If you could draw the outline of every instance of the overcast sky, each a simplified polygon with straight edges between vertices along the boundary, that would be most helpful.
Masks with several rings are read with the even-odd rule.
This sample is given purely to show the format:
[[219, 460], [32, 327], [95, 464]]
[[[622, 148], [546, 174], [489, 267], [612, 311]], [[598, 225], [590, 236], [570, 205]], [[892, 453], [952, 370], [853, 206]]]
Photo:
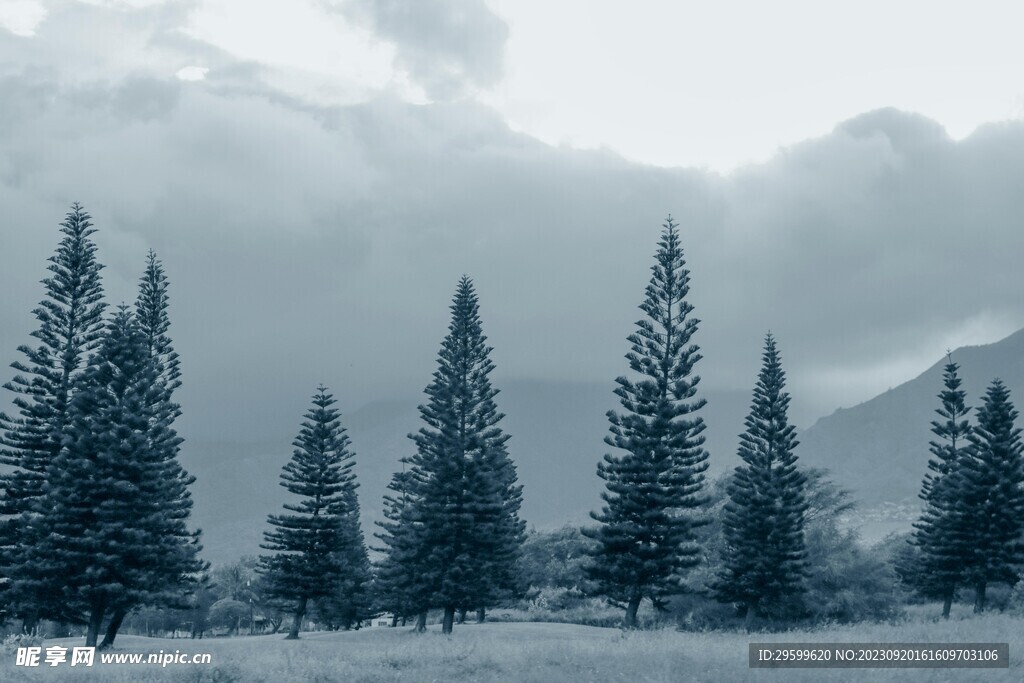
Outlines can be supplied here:
[[682, 226], [705, 358], [699, 371], [711, 388], [748, 390], [756, 375], [763, 333], [770, 328], [780, 341], [799, 422], [857, 403], [920, 373], [950, 347], [994, 341], [1024, 326], [1019, 260], [1024, 250], [1024, 45], [1017, 3], [880, 3], [639, 3], [520, 0], [192, 0], [3, 0], [0, 11], [0, 361], [6, 367], [35, 325], [31, 316], [62, 217], [71, 201], [81, 201], [94, 216], [110, 301], [130, 300], [148, 248], [156, 249], [172, 279], [172, 333], [184, 361], [184, 412], [241, 432], [272, 410], [298, 415], [318, 381], [332, 386], [347, 411], [373, 400], [422, 391], [447, 324], [447, 303], [462, 272], [476, 280], [499, 377], [609, 382], [620, 372], [661, 224], [670, 212]]

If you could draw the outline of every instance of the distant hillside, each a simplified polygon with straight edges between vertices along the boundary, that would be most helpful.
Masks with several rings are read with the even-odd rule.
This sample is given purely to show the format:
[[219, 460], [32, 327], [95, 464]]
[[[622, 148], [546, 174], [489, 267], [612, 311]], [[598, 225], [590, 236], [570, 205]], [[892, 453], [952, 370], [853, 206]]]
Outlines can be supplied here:
[[[942, 387], [942, 369], [946, 362], [944, 358], [918, 377], [853, 408], [840, 410], [819, 420], [800, 435], [799, 456], [805, 464], [829, 468], [839, 483], [852, 490], [866, 508], [885, 502], [915, 502], [929, 458], [930, 422], [937, 417], [934, 411], [939, 405], [937, 396]], [[972, 418], [986, 388], [993, 378], [998, 377], [1010, 388], [1016, 406], [1024, 409], [1024, 329], [998, 342], [988, 345], [959, 348], [951, 356], [959, 365], [968, 404], [972, 409]]]
[[[613, 382], [587, 383], [518, 381], [497, 383], [502, 390], [497, 399], [500, 410], [506, 414], [503, 426], [512, 437], [508, 444], [524, 488], [523, 518], [537, 528], [552, 528], [568, 522], [585, 522], [590, 511], [599, 508], [602, 482], [596, 477], [596, 464], [609, 449], [603, 442], [608, 426], [604, 413], [617, 406]], [[193, 489], [195, 523], [204, 530], [204, 555], [213, 562], [231, 561], [243, 554], [257, 554], [267, 513], [278, 511], [288, 495], [277, 483], [281, 467], [291, 455], [292, 432], [258, 444], [186, 442], [182, 454], [183, 464], [198, 479]], [[400, 458], [412, 453], [412, 443], [405, 435], [420, 428], [416, 407], [422, 398], [374, 402], [341, 417], [356, 452], [360, 499], [368, 541], [375, 545], [373, 520], [379, 519], [382, 497], [393, 472], [401, 467]], [[736, 435], [740, 432], [750, 399], [746, 393], [707, 393], [708, 405], [703, 410], [713, 473], [735, 465]]]

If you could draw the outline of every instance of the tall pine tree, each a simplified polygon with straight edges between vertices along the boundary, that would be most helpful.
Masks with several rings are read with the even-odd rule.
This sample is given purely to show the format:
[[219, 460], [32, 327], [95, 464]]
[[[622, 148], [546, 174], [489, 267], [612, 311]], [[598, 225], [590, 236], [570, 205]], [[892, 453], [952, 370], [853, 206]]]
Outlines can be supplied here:
[[89, 354], [98, 347], [103, 333], [103, 292], [93, 235], [96, 231], [87, 212], [76, 202], [61, 224], [62, 239], [48, 266], [50, 275], [44, 279], [45, 297], [33, 312], [39, 327], [31, 334], [38, 342], [37, 346], [23, 345], [18, 348], [26, 360], [12, 363], [17, 375], [3, 387], [14, 393], [15, 416], [0, 413], [0, 463], [11, 467], [0, 485], [0, 576], [7, 577], [3, 597], [10, 613], [23, 619], [26, 630], [32, 631], [41, 616], [54, 617], [59, 605], [51, 600], [59, 587], [40, 585], [34, 576], [34, 568], [25, 559], [22, 551], [36, 543], [35, 531], [43, 528], [36, 520], [39, 499], [44, 490], [47, 469], [61, 449], [69, 404]]
[[645, 596], [659, 606], [666, 596], [680, 591], [683, 572], [699, 562], [700, 550], [696, 545], [694, 530], [701, 522], [692, 512], [707, 501], [702, 492], [708, 455], [703, 446], [704, 421], [695, 413], [706, 404], [704, 399], [695, 399], [700, 378], [692, 372], [700, 359], [699, 346], [690, 342], [699, 324], [687, 299], [689, 280], [676, 223], [669, 217], [664, 225], [644, 302], [640, 306], [646, 317], [636, 323], [637, 330], [627, 338], [633, 349], [625, 356], [639, 379], [617, 378], [617, 394], [625, 413], [608, 412], [611, 433], [604, 439], [607, 444], [623, 451], [621, 455], [606, 454], [597, 471], [608, 489], [601, 495], [606, 504], [600, 513], [591, 514], [601, 525], [585, 532], [597, 542], [588, 573], [603, 595], [625, 604], [625, 626], [635, 627], [638, 607]]
[[799, 600], [806, 571], [806, 555], [804, 541], [804, 515], [807, 508], [804, 492], [806, 477], [797, 467], [795, 428], [788, 420], [789, 394], [784, 391], [785, 377], [775, 339], [769, 332], [765, 341], [762, 367], [754, 389], [751, 410], [745, 421], [746, 430], [740, 437], [739, 456], [743, 463], [736, 468], [727, 486], [728, 500], [724, 508], [722, 523], [725, 545], [722, 569], [713, 588], [719, 601], [743, 605], [748, 629], [759, 610], [765, 607], [788, 608], [784, 601]]
[[336, 402], [324, 386], [319, 386], [295, 442], [291, 460], [283, 467], [280, 484], [299, 498], [299, 502], [283, 506], [290, 514], [271, 515], [267, 518], [271, 528], [264, 533], [263, 548], [275, 552], [260, 558], [261, 570], [266, 576], [267, 591], [272, 599], [287, 600], [293, 605], [293, 621], [287, 639], [297, 639], [310, 601], [324, 602], [322, 611], [339, 613], [339, 605], [326, 603], [336, 599], [347, 582], [359, 586], [368, 568], [365, 547], [359, 527], [355, 489], [354, 454], [349, 450], [350, 440], [340, 422], [340, 412], [333, 407]]
[[924, 503], [920, 519], [914, 524], [915, 530], [909, 541], [920, 550], [915, 556], [915, 566], [903, 568], [903, 573], [921, 594], [943, 600], [943, 617], [948, 618], [956, 589], [962, 578], [962, 559], [965, 549], [961, 545], [965, 537], [957, 507], [962, 459], [969, 445], [968, 438], [972, 431], [967, 418], [970, 409], [965, 403], [966, 395], [958, 375], [959, 366], [950, 359], [943, 372], [943, 389], [938, 396], [942, 405], [935, 410], [941, 419], [931, 421], [932, 431], [940, 440], [930, 442], [930, 451], [933, 456], [929, 461], [920, 496]]
[[131, 314], [123, 307], [109, 323], [107, 333], [70, 404], [62, 449], [47, 470], [47, 486], [38, 508], [47, 531], [25, 552], [34, 569], [34, 578], [42, 587], [60, 586], [65, 617], [78, 609], [86, 615], [88, 645], [94, 646], [105, 616], [141, 605], [174, 605], [183, 603], [185, 593], [192, 587], [206, 564], [198, 559], [198, 532], [190, 532], [186, 525], [192, 504], [188, 487], [195, 481], [176, 461], [180, 439], [170, 425], [178, 407], [168, 399], [168, 389], [159, 379], [159, 368], [149, 354], [143, 334]]
[[997, 582], [1015, 584], [1024, 563], [1024, 546], [1021, 541], [1024, 529], [1024, 446], [1021, 442], [1021, 429], [1015, 426], [1018, 414], [1010, 399], [1010, 392], [1000, 380], [996, 378], [989, 387], [977, 412], [977, 425], [968, 437], [971, 445], [962, 458], [958, 476], [955, 514], [960, 516], [958, 546], [963, 550], [961, 557], [964, 581], [975, 588], [975, 612], [985, 610], [987, 586]]
[[[169, 333], [170, 329], [168, 283], [162, 264], [151, 249], [147, 255], [146, 267], [140, 279], [135, 309], [135, 320], [145, 340], [146, 347], [157, 368], [159, 380], [168, 389], [162, 400], [171, 402], [173, 391], [180, 387], [179, 357], [173, 348]], [[115, 608], [99, 648], [111, 647], [127, 613], [126, 607]], [[169, 427], [179, 415], [180, 411], [175, 408], [166, 412]]]
[[436, 372], [425, 390], [429, 400], [418, 408], [425, 426], [412, 436], [418, 450], [410, 459], [410, 492], [390, 549], [397, 556], [390, 561], [407, 560], [404, 582], [413, 607], [421, 612], [425, 602], [443, 609], [442, 632], [451, 633], [456, 609], [468, 607], [484, 608], [516, 592], [515, 568], [524, 536], [524, 524], [518, 517], [522, 497], [514, 466], [504, 445], [509, 438], [498, 425], [503, 417], [493, 401], [497, 393], [488, 377], [494, 367], [481, 325], [478, 300], [469, 277], [462, 276], [453, 299], [449, 332], [441, 344]]

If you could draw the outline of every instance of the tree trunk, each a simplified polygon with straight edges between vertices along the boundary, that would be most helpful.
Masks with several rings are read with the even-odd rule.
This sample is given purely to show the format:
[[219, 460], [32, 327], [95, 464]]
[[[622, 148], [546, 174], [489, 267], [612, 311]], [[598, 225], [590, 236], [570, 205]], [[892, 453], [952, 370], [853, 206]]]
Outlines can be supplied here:
[[637, 613], [642, 597], [640, 591], [634, 588], [627, 605], [624, 623], [624, 627], [628, 629], [633, 629], [637, 627]]
[[458, 609], [458, 615], [457, 624], [465, 624], [468, 609], [464, 608]]
[[984, 613], [986, 598], [987, 581], [979, 581], [976, 586], [976, 595], [974, 607], [974, 613]]
[[477, 623], [484, 623], [486, 618], [486, 613], [485, 608], [481, 607], [477, 609]]
[[942, 615], [943, 619], [949, 619], [951, 608], [952, 603], [954, 595], [954, 590], [950, 589], [947, 593], [944, 600]]
[[391, 627], [394, 628], [398, 626], [398, 624], [399, 618], [397, 614], [393, 614], [391, 622]]
[[99, 603], [93, 605], [89, 616], [85, 647], [96, 647], [98, 637], [105, 611], [105, 605]]
[[292, 626], [289, 633], [286, 637], [286, 639], [298, 639], [302, 621], [306, 610], [308, 599], [307, 597], [301, 597], [295, 611]]
[[444, 609], [442, 625], [442, 634], [451, 634], [452, 632], [455, 613], [455, 608], [451, 606], [446, 606]]
[[422, 633], [426, 631], [427, 612], [422, 610], [417, 617], [417, 622], [414, 630], [418, 633]]
[[33, 636], [36, 635], [38, 628], [38, 614], [33, 610], [24, 617], [22, 624], [22, 634]]
[[751, 602], [746, 605], [744, 617], [744, 628], [748, 633], [752, 630], [755, 619], [757, 615], [757, 609], [758, 607], [757, 602]]
[[106, 649], [112, 647], [117, 634], [128, 611], [122, 608], [118, 608], [114, 612], [103, 639], [99, 646], [100, 650]]

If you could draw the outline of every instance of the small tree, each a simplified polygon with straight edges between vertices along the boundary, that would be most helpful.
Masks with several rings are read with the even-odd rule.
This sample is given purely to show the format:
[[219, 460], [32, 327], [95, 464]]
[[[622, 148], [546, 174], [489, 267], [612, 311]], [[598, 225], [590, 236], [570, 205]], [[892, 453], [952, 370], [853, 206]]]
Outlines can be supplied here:
[[914, 566], [901, 568], [901, 572], [922, 595], [943, 599], [943, 617], [948, 619], [956, 589], [963, 576], [962, 559], [966, 549], [960, 546], [967, 530], [961, 528], [963, 521], [957, 510], [962, 463], [971, 430], [967, 417], [970, 409], [965, 404], [966, 393], [961, 389], [957, 364], [950, 359], [944, 368], [943, 381], [944, 387], [939, 396], [941, 407], [935, 410], [943, 420], [932, 421], [932, 431], [940, 440], [930, 442], [930, 450], [934, 457], [930, 459], [920, 495], [925, 504], [920, 519], [914, 524], [915, 530], [909, 541], [920, 550], [914, 554]]
[[384, 545], [377, 549], [383, 554], [375, 570], [375, 605], [379, 610], [393, 613], [396, 625], [399, 617], [418, 615], [417, 631], [424, 632], [426, 625], [426, 613], [430, 606], [431, 596], [423, 582], [419, 581], [426, 555], [426, 548], [416, 542], [417, 527], [412, 515], [414, 509], [410, 502], [413, 491], [413, 471], [403, 470], [394, 474], [387, 487], [392, 493], [384, 495], [384, 520], [376, 522], [380, 529], [375, 535]]
[[358, 507], [354, 505], [356, 487], [353, 454], [349, 449], [350, 441], [340, 423], [340, 414], [333, 406], [336, 402], [322, 385], [313, 398], [313, 404], [294, 443], [295, 448], [291, 459], [283, 468], [281, 485], [301, 500], [284, 506], [292, 514], [270, 515], [267, 520], [272, 528], [265, 532], [263, 548], [275, 552], [261, 557], [261, 570], [267, 575], [266, 590], [271, 598], [290, 600], [294, 606], [292, 626], [287, 638], [296, 640], [310, 600], [320, 600], [334, 596], [340, 582], [351, 578], [355, 556], [366, 551], [358, 527]]
[[740, 437], [739, 457], [744, 461], [736, 469], [728, 485], [729, 499], [724, 508], [723, 529], [726, 544], [724, 561], [715, 590], [719, 601], [743, 605], [748, 629], [759, 610], [765, 603], [777, 606], [786, 599], [798, 599], [805, 588], [803, 581], [807, 573], [804, 540], [804, 515], [808, 507], [804, 494], [805, 476], [797, 468], [795, 428], [788, 420], [789, 394], [784, 391], [785, 377], [775, 339], [769, 333], [765, 341], [762, 367], [754, 392], [751, 410], [745, 422], [746, 430]]
[[597, 542], [587, 571], [600, 593], [625, 605], [625, 626], [635, 628], [637, 610], [644, 596], [660, 606], [666, 597], [681, 590], [683, 574], [699, 562], [700, 550], [695, 543], [695, 529], [703, 522], [692, 513], [706, 503], [703, 488], [708, 455], [703, 446], [704, 420], [695, 414], [706, 402], [695, 398], [700, 377], [692, 373], [700, 357], [699, 348], [690, 342], [699, 324], [687, 299], [689, 278], [676, 225], [669, 216], [664, 228], [644, 301], [640, 307], [645, 315], [628, 339], [633, 349], [626, 355], [631, 370], [642, 378], [636, 381], [619, 376], [615, 392], [626, 413], [608, 412], [611, 434], [604, 439], [607, 444], [623, 451], [623, 455], [606, 455], [597, 472], [606, 483], [603, 511], [591, 515], [601, 525], [583, 532]]
[[961, 559], [965, 581], [975, 589], [975, 612], [982, 612], [985, 608], [987, 585], [996, 582], [1015, 584], [1024, 561], [1024, 546], [1021, 541], [1024, 525], [1024, 446], [1021, 442], [1021, 429], [1014, 426], [1018, 413], [1010, 400], [1010, 392], [1000, 380], [996, 378], [989, 387], [977, 412], [977, 425], [969, 437], [972, 446], [964, 453], [959, 470], [956, 513], [961, 519], [956, 542], [963, 551]]

